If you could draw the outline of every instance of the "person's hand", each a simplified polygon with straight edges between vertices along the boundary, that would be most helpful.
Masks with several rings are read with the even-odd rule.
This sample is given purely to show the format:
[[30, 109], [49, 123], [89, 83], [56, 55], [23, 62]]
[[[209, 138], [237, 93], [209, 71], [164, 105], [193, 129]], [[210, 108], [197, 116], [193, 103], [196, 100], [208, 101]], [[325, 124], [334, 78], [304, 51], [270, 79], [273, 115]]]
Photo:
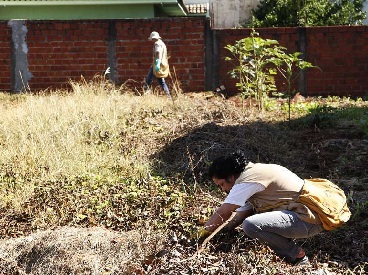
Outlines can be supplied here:
[[155, 65], [154, 68], [157, 73], [160, 69], [161, 60], [160, 59], [156, 59], [155, 61]]
[[200, 229], [192, 234], [191, 233], [190, 240], [193, 241], [198, 242], [202, 242], [207, 237], [211, 234], [211, 232], [207, 230], [204, 227]]

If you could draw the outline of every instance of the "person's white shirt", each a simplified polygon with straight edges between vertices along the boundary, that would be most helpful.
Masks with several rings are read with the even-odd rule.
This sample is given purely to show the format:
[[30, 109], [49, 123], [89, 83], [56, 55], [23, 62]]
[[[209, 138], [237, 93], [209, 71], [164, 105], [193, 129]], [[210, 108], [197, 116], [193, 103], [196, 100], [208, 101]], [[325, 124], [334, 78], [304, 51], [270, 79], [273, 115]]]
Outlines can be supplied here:
[[239, 205], [240, 207], [235, 211], [244, 211], [249, 210], [253, 208], [252, 204], [247, 200], [256, 193], [259, 192], [263, 191], [265, 188], [262, 184], [254, 182], [248, 182], [246, 183], [238, 183], [233, 186], [229, 193], [224, 201], [224, 203], [234, 204], [235, 205]]

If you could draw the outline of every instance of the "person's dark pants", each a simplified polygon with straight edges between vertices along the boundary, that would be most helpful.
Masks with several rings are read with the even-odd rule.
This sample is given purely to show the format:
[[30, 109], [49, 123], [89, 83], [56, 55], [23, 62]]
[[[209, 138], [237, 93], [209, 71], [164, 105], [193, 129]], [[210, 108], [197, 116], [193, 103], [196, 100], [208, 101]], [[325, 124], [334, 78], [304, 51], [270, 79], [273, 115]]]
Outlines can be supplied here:
[[164, 78], [158, 78], [154, 75], [153, 71], [153, 67], [151, 67], [146, 77], [144, 86], [144, 90], [147, 90], [150, 85], [152, 84], [154, 76], [158, 81], [158, 82], [162, 88], [169, 97], [171, 97], [171, 95], [168, 87], [166, 83]]

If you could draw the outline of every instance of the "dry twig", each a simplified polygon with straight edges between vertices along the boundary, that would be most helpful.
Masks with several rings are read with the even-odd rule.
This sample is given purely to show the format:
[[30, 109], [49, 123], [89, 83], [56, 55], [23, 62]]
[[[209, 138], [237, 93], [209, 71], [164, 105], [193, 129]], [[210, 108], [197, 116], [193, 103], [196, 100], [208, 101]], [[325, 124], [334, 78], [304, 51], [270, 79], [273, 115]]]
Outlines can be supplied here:
[[204, 240], [202, 244], [197, 250], [194, 254], [194, 255], [185, 260], [185, 261], [189, 261], [195, 258], [200, 255], [200, 254], [205, 248], [209, 241], [233, 219], [236, 214], [236, 212], [233, 212], [229, 218], [222, 224], [213, 232]]

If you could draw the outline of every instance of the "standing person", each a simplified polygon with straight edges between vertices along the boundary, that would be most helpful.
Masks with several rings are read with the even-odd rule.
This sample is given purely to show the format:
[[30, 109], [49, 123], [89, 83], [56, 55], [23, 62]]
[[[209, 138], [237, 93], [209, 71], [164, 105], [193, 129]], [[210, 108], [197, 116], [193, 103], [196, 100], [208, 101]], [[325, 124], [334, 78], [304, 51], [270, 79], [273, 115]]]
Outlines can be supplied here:
[[286, 168], [276, 164], [252, 163], [246, 159], [243, 152], [239, 150], [226, 157], [221, 157], [214, 160], [209, 169], [209, 175], [215, 184], [228, 194], [224, 202], [209, 219], [201, 230], [197, 233], [197, 237], [203, 239], [222, 224], [236, 211], [234, 218], [223, 229], [231, 230], [241, 224], [244, 232], [249, 237], [267, 244], [276, 254], [287, 262], [296, 265], [310, 264], [305, 251], [295, 243], [294, 239], [311, 237], [324, 230], [319, 215], [298, 200], [305, 181]]
[[162, 40], [158, 32], [153, 31], [150, 35], [149, 40], [154, 42], [153, 49], [153, 63], [149, 70], [145, 80], [144, 86], [144, 90], [148, 90], [153, 81], [153, 77], [156, 77], [160, 85], [170, 99], [171, 95], [168, 87], [164, 79], [169, 75], [169, 66], [167, 54], [167, 49], [165, 44]]

